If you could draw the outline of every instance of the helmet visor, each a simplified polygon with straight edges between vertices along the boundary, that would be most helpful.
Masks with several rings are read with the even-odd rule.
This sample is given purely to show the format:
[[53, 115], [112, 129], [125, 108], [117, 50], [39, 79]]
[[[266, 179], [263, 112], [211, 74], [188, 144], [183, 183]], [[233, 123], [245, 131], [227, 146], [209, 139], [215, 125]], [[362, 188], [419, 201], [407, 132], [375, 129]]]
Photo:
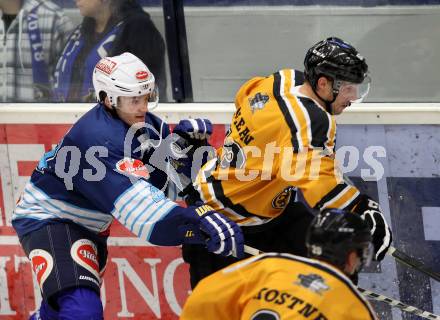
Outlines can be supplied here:
[[355, 103], [359, 103], [363, 101], [364, 99], [368, 94], [370, 89], [371, 80], [372, 79], [368, 76], [367, 75], [362, 83], [354, 83], [343, 81], [341, 81], [338, 87], [339, 87], [339, 94], [349, 98], [351, 102]]
[[[148, 111], [150, 111], [156, 108], [158, 104], [159, 98], [159, 94], [157, 86], [155, 86], [149, 93], [143, 94], [140, 92], [138, 92], [142, 94], [135, 94], [131, 92], [132, 93], [117, 96], [117, 103], [114, 107], [119, 109], [122, 108], [122, 104], [121, 100], [124, 99], [125, 101], [129, 100], [129, 102], [124, 102], [127, 103], [133, 104], [137, 105], [137, 101], [142, 101], [142, 104], [146, 104]], [[113, 93], [113, 98], [117, 95]], [[128, 109], [125, 108], [126, 113]]]
[[154, 109], [158, 106], [159, 98], [159, 91], [157, 86], [155, 86], [152, 92], [148, 94], [148, 110], [150, 111]]

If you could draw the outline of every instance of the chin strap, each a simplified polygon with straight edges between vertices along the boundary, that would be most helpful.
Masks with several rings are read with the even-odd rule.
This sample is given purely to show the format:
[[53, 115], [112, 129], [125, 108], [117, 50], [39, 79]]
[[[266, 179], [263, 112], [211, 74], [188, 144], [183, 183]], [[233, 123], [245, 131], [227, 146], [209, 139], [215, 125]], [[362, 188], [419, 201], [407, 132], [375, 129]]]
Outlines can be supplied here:
[[333, 90], [333, 99], [331, 100], [326, 100], [320, 96], [317, 92], [313, 86], [312, 89], [316, 96], [317, 96], [324, 102], [326, 111], [331, 114], [333, 114], [332, 110], [331, 105], [336, 99], [338, 92], [338, 90], [335, 95], [335, 90]]
[[326, 100], [319, 95], [315, 89], [315, 85], [311, 85], [311, 87], [316, 96], [325, 103], [325, 108], [328, 113], [333, 114], [332, 110], [331, 105], [336, 99], [339, 93], [339, 89], [332, 87], [333, 91], [333, 99], [331, 100]]

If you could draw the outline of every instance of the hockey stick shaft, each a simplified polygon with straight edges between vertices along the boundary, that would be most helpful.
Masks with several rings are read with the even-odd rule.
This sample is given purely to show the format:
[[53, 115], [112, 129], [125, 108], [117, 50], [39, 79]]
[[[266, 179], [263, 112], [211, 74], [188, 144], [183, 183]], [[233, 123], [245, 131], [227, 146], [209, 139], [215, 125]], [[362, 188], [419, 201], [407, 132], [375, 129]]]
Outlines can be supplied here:
[[[392, 246], [391, 246], [387, 252], [387, 254], [391, 256], [399, 262], [409, 267], [411, 267], [428, 276], [434, 279], [440, 283], [440, 273], [434, 271], [427, 267], [421, 262], [411, 257], [399, 250]], [[253, 255], [261, 253], [256, 249], [249, 246], [245, 246], [245, 252], [249, 254], [253, 254]], [[251, 250], [246, 252], [246, 247], [247, 247], [247, 250]]]
[[427, 267], [421, 262], [411, 257], [399, 250], [394, 247], [391, 246], [386, 253], [396, 259], [399, 262], [407, 266], [411, 267], [440, 282], [440, 273], [434, 271]]
[[265, 253], [257, 249], [247, 245], [244, 245], [244, 252], [246, 253], [254, 256], [260, 254], [262, 254]]
[[[440, 320], [440, 316], [417, 308], [403, 303], [402, 302], [374, 292], [358, 287], [357, 287], [360, 292], [365, 296], [371, 299], [383, 302], [393, 307], [399, 308], [403, 311], [428, 319]], [[263, 254], [264, 252], [250, 246], [244, 245], [244, 252], [254, 256], [259, 254]]]
[[440, 316], [417, 308], [403, 303], [402, 302], [374, 292], [358, 287], [358, 290], [365, 296], [369, 298], [374, 300], [383, 302], [393, 307], [399, 308], [403, 311], [416, 315], [423, 318], [430, 319], [436, 319], [440, 320]]

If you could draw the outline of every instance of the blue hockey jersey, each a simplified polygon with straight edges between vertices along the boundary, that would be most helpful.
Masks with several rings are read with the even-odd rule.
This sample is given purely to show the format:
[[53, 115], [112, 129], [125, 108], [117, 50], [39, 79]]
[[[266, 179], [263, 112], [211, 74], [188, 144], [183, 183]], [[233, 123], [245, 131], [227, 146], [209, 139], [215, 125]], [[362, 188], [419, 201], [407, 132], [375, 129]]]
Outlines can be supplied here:
[[[118, 219], [127, 228], [142, 239], [158, 245], [176, 245], [181, 243], [177, 230], [181, 218], [178, 212], [182, 209], [166, 197], [165, 193], [169, 185], [167, 169], [169, 162], [166, 155], [171, 151], [166, 140], [170, 132], [168, 125], [159, 118], [150, 113], [146, 114], [146, 128], [133, 131], [125, 123], [105, 109], [104, 105], [98, 104], [77, 121], [56, 147], [51, 151], [45, 154], [34, 171], [16, 207], [12, 220], [13, 226], [20, 237], [49, 223], [64, 221], [78, 224], [97, 234], [107, 232], [114, 218]], [[150, 162], [152, 158], [156, 159], [154, 164]]]

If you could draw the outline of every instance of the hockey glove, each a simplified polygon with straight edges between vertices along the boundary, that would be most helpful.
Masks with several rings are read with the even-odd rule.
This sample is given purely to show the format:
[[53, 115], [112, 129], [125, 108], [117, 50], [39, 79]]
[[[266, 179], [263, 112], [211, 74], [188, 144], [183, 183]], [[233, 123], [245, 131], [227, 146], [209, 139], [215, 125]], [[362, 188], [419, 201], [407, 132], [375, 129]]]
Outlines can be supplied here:
[[202, 119], [198, 118], [196, 119], [189, 119], [181, 120], [178, 124], [174, 129], [173, 132], [179, 135], [184, 138], [198, 140], [208, 140], [213, 131], [213, 127], [211, 121], [207, 119]]
[[373, 244], [375, 253], [375, 260], [380, 261], [383, 259], [392, 242], [392, 232], [387, 223], [381, 211], [379, 204], [366, 195], [361, 195], [361, 199], [357, 205], [354, 209], [355, 212], [361, 215], [361, 216], [368, 224], [371, 230], [373, 240]]
[[202, 243], [206, 245], [208, 251], [217, 254], [224, 256], [228, 256], [231, 255], [238, 258], [242, 258], [244, 255], [244, 243], [242, 231], [236, 223], [221, 214], [216, 212], [213, 208], [208, 205], [203, 205], [198, 207], [189, 207], [185, 209], [185, 214], [188, 224], [181, 227], [181, 233], [183, 230], [183, 242], [191, 244]]

